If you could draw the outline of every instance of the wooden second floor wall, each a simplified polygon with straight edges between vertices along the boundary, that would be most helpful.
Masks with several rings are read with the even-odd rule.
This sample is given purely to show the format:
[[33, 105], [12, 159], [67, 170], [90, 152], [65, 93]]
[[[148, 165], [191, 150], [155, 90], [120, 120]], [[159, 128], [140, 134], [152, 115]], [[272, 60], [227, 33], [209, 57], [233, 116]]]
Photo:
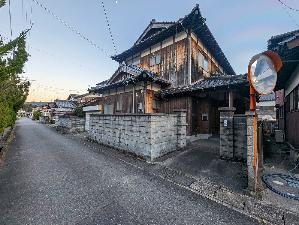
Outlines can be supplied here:
[[[185, 32], [181, 32], [176, 35], [168, 38], [146, 49], [141, 52], [126, 59], [126, 64], [132, 64], [159, 74], [165, 79], [170, 81], [174, 87], [187, 85], [212, 74], [216, 73], [220, 74], [225, 73], [221, 67], [200, 41], [194, 33], [188, 34]], [[202, 63], [204, 58], [207, 62], [207, 68]], [[188, 72], [191, 66], [191, 73]], [[189, 65], [189, 60], [191, 60], [191, 65]], [[191, 51], [188, 49], [191, 48]]]

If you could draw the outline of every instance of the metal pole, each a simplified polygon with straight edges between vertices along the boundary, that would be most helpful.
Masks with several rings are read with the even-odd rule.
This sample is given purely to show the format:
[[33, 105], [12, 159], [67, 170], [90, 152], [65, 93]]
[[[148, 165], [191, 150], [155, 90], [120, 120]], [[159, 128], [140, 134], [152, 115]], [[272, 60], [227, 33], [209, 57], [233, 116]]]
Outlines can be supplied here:
[[[258, 180], [257, 175], [258, 177], [257, 171], [258, 173], [257, 156], [257, 125], [256, 106], [256, 97], [255, 95], [256, 93], [252, 85], [250, 83], [250, 91], [249, 89], [250, 95], [250, 111], [254, 112], [253, 121], [253, 160], [254, 179], [255, 185], [254, 183], [254, 188], [256, 192], [257, 190], [257, 186]], [[248, 76], [250, 76], [251, 70], [249, 65], [248, 70]], [[249, 80], [250, 82], [250, 79]]]
[[133, 84], [133, 86], [132, 95], [133, 93], [132, 98], [132, 112], [134, 115], [135, 111], [135, 88]]

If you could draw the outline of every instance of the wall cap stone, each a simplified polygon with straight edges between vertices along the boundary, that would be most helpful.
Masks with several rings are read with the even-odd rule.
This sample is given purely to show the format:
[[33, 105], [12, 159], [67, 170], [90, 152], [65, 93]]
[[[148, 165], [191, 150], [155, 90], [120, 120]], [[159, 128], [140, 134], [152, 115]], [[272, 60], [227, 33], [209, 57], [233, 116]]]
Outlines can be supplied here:
[[185, 109], [174, 109], [173, 111], [174, 113], [181, 112], [187, 112], [187, 110]]
[[234, 107], [219, 107], [218, 110], [221, 111], [236, 111], [236, 108]]
[[256, 112], [252, 111], [246, 111], [245, 114], [247, 116], [256, 116]]

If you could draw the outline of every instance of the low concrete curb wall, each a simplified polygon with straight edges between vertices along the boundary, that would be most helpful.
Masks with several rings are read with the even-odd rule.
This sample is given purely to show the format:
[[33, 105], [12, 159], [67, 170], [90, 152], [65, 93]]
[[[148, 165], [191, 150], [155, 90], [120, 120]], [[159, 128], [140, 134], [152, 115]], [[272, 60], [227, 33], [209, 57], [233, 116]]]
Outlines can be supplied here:
[[81, 118], [81, 117], [65, 115], [66, 116], [59, 116], [56, 121], [55, 119], [55, 124], [57, 127], [57, 129], [66, 132], [83, 132], [85, 129], [85, 118]]
[[14, 129], [16, 128], [12, 127], [7, 127], [9, 128], [5, 128], [2, 134], [0, 134], [0, 163], [1, 161], [5, 156], [5, 154], [8, 148], [8, 146], [13, 139], [14, 135]]
[[186, 112], [179, 112], [176, 114], [135, 114], [107, 115], [91, 114], [89, 121], [89, 130], [88, 132], [91, 139], [103, 144], [119, 149], [131, 152], [144, 158], [152, 160], [175, 150], [186, 146]]

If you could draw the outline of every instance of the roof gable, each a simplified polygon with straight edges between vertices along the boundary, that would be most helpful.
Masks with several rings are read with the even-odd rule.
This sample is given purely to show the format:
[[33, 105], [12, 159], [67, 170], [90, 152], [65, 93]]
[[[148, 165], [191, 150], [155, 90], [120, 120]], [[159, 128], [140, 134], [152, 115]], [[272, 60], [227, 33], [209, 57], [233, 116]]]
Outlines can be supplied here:
[[[151, 82], [159, 84], [163, 86], [169, 86], [170, 82], [160, 77], [156, 74], [133, 65], [121, 65], [115, 73], [108, 82], [102, 85], [98, 85], [95, 87], [91, 87], [88, 92], [100, 93], [104, 92], [103, 91], [119, 87], [126, 86], [131, 84], [135, 84], [142, 81]], [[123, 74], [127, 75], [121, 78], [123, 79], [119, 79], [121, 75], [125, 75]]]
[[[186, 29], [190, 29], [196, 34], [206, 47], [208, 50], [217, 61], [224, 70], [226, 74], [235, 75], [234, 71], [220, 47], [205, 22], [205, 18], [203, 18], [201, 14], [199, 9], [199, 5], [196, 5], [191, 12], [191, 13], [180, 19], [175, 23], [171, 24], [166, 28], [159, 31], [150, 36], [142, 35], [133, 46], [129, 49], [120, 54], [112, 56], [112, 59], [120, 63], [126, 60], [126, 58], [135, 54], [143, 50], [172, 36], [181, 31], [186, 31]], [[144, 33], [148, 30], [149, 32], [150, 28], [147, 28]]]
[[287, 83], [287, 81], [291, 76], [291, 75], [295, 70], [297, 67], [298, 63], [297, 61], [299, 57], [299, 30], [294, 30], [296, 31], [293, 31], [271, 37], [272, 38], [268, 40], [268, 50], [271, 50], [277, 52], [283, 62], [283, 66], [279, 72], [278, 74], [278, 78], [276, 86], [276, 90], [283, 89]]
[[134, 77], [140, 75], [143, 70], [140, 68], [136, 66], [130, 65], [121, 65], [112, 76], [108, 81], [106, 84], [107, 85], [115, 83], [130, 77]]
[[175, 24], [175, 22], [156, 22], [156, 21], [154, 18], [147, 27], [139, 37], [135, 43], [133, 44], [136, 45], [148, 38], [163, 30], [164, 30], [170, 27], [170, 26]]

